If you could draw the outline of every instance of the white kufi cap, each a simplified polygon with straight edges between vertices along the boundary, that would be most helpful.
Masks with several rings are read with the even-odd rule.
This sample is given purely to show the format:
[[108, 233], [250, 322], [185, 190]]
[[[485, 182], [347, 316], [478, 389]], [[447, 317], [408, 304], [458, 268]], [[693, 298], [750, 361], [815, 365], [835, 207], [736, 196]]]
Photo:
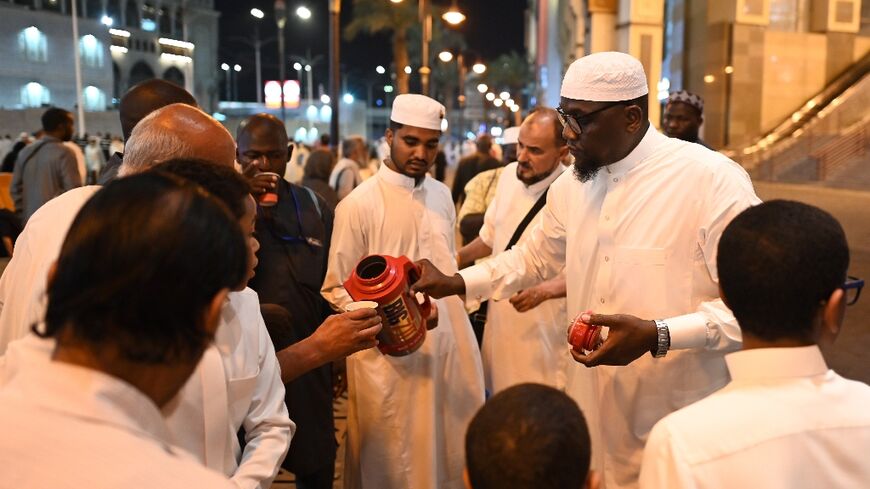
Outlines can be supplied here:
[[610, 102], [632, 100], [649, 93], [648, 82], [642, 65], [639, 60], [627, 54], [619, 52], [601, 52], [588, 55], [574, 61], [569, 67], [564, 77], [560, 96], [568, 99], [601, 102]]
[[503, 133], [502, 138], [503, 136], [503, 144], [518, 144], [518, 138], [520, 130], [520, 126], [511, 126], [513, 127], [506, 128]]
[[444, 119], [446, 110], [442, 104], [431, 98], [423, 95], [415, 94], [401, 94], [396, 97], [393, 102], [390, 120], [397, 123], [410, 126], [441, 131], [442, 129], [442, 120]]

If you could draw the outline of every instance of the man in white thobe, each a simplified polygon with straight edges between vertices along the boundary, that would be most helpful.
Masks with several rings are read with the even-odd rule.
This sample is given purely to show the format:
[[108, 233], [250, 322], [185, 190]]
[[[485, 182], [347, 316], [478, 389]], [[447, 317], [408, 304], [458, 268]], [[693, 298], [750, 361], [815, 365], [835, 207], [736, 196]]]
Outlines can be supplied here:
[[[526, 382], [540, 383], [564, 390], [566, 384], [566, 371], [572, 360], [565, 348], [567, 322], [566, 317], [565, 280], [563, 274], [555, 278], [526, 289], [507, 300], [489, 300], [482, 345], [482, 355], [487, 391], [493, 394], [513, 385]], [[498, 180], [495, 197], [487, 209], [479, 237], [458, 251], [459, 263], [463, 264], [505, 250], [515, 232], [550, 186], [566, 168], [560, 163], [569, 150], [561, 134], [562, 128], [554, 109], [540, 107], [530, 114], [519, 128], [517, 160], [507, 165]], [[538, 209], [524, 230], [518, 242], [522, 243], [529, 236], [534, 225], [541, 221], [541, 213]]]
[[329, 185], [336, 191], [339, 200], [344, 199], [355, 188], [363, 181], [360, 171], [367, 166], [368, 160], [368, 153], [365, 141], [361, 136], [350, 136], [342, 141], [341, 146], [342, 157], [338, 161], [332, 171], [329, 178]]
[[569, 316], [592, 308], [596, 314], [586, 315], [587, 322], [609, 327], [607, 340], [589, 355], [571, 351], [576, 360], [593, 369], [573, 369], [574, 394], [590, 421], [595, 463], [607, 488], [636, 487], [644, 442], [653, 424], [667, 414], [711, 393], [729, 381], [722, 352], [738, 348], [741, 332], [732, 314], [719, 298], [715, 256], [719, 235], [731, 219], [744, 209], [759, 202], [746, 172], [732, 161], [701, 146], [666, 137], [650, 125], [647, 115], [648, 93], [647, 80], [639, 60], [623, 53], [608, 52], [589, 55], [572, 63], [561, 86], [560, 116], [570, 151], [575, 158], [574, 172], [566, 172], [551, 185], [541, 221], [526, 241], [480, 265], [466, 269], [449, 278], [427, 263], [415, 288], [437, 297], [464, 292], [470, 300], [507, 298], [519, 290], [552, 277], [565, 269]]
[[[284, 401], [284, 389], [275, 353], [260, 315], [257, 295], [249, 289], [231, 293], [221, 315], [221, 323], [213, 345], [207, 349], [201, 362], [175, 401], [165, 409], [174, 442], [188, 450], [206, 466], [232, 477], [239, 487], [268, 489], [288, 448], [295, 426], [288, 417]], [[52, 348], [48, 341], [26, 335], [30, 326], [44, 318], [46, 281], [50, 266], [57, 258], [64, 238], [78, 211], [101, 187], [85, 186], [65, 193], [42, 206], [32, 217], [17, 243], [15, 255], [4, 272], [0, 285], [4, 321], [0, 324], [6, 339], [24, 338], [8, 346], [4, 372], [0, 372], [0, 382], [11, 375], [11, 371], [34, 360], [43, 361]], [[229, 166], [235, 161], [235, 144], [230, 134], [215, 120], [198, 109], [182, 104], [173, 104], [152, 113], [137, 125], [128, 143], [120, 173], [127, 175], [145, 171], [160, 162], [176, 157], [198, 158]], [[237, 431], [245, 427], [247, 443], [243, 452], [239, 447]]]
[[[451, 297], [432, 302], [437, 310], [437, 327], [427, 332], [426, 338], [419, 350], [403, 357], [386, 356], [376, 349], [361, 351], [347, 359], [349, 391], [348, 426], [344, 485], [349, 489], [461, 488], [464, 459], [463, 439], [466, 426], [484, 399], [482, 368], [475, 340], [461, 299]], [[391, 125], [385, 135], [392, 151], [375, 176], [363, 182], [337, 208], [328, 269], [323, 288], [323, 295], [338, 308], [352, 301], [342, 284], [362, 258], [370, 254], [404, 255], [413, 260], [425, 257], [447, 269], [456, 271], [454, 237], [455, 211], [448, 188], [426, 174], [437, 153], [445, 107], [423, 95], [399, 95], [393, 103]]]
[[731, 306], [743, 332], [743, 350], [725, 356], [732, 382], [710, 396], [665, 417], [654, 426], [644, 452], [640, 483], [643, 488], [721, 489], [760, 486], [767, 489], [867, 487], [870, 482], [870, 387], [863, 383], [845, 379], [827, 367], [818, 344], [831, 345], [842, 327], [846, 306], [856, 303], [863, 281], [847, 277], [849, 250], [844, 230], [829, 213], [804, 203], [774, 200], [750, 209], [736, 217], [723, 233], [718, 250], [718, 268], [723, 299]]

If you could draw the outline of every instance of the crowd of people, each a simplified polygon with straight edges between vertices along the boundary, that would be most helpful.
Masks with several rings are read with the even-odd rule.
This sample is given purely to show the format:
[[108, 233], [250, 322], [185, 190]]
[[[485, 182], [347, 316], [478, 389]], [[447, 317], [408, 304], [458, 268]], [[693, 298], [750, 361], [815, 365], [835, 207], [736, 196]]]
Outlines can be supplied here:
[[[332, 147], [327, 136], [312, 148], [290, 142], [284, 122], [269, 114], [251, 115], [232, 134], [181, 88], [160, 80], [145, 81], [124, 94], [119, 109], [125, 145], [104, 158], [97, 175], [84, 174], [68, 145], [74, 131], [73, 114], [53, 107], [43, 114], [43, 135], [15, 156], [11, 193], [24, 226], [0, 281], [0, 455], [0, 487], [269, 487], [281, 466], [294, 474], [298, 488], [333, 488], [337, 453], [332, 401], [346, 390], [348, 401], [343, 488], [599, 488], [862, 487], [870, 483], [870, 386], [842, 378], [827, 367], [818, 345], [835, 340], [848, 306], [858, 300], [864, 281], [848, 276], [849, 248], [841, 225], [826, 211], [793, 201], [760, 202], [746, 171], [699, 139], [704, 101], [685, 91], [670, 95], [659, 132], [648, 120], [648, 80], [638, 59], [612, 51], [579, 58], [565, 72], [558, 108], [537, 107], [497, 145], [484, 134], [466, 151], [441, 144], [445, 106], [422, 94], [403, 94], [394, 98], [388, 130], [372, 151], [363, 137], [350, 136]], [[375, 308], [354, 309], [345, 282], [362, 258], [375, 254], [409, 258], [420, 271], [412, 290], [431, 299], [430, 329], [419, 349], [405, 356], [384, 355], [377, 347], [385, 319]], [[570, 346], [565, 330], [571, 321], [604, 330], [586, 346]], [[443, 183], [445, 166], [457, 168], [452, 190]]]

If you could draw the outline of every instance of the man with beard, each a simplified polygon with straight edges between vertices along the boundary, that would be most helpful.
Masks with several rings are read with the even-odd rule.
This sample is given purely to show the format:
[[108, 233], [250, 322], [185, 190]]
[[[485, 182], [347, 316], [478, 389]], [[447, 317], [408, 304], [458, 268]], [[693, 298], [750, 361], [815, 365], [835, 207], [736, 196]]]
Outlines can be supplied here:
[[736, 163], [706, 148], [662, 135], [648, 121], [648, 84], [641, 62], [624, 53], [606, 52], [589, 55], [572, 63], [563, 80], [559, 113], [569, 148], [575, 159], [573, 175], [567, 172], [551, 186], [541, 220], [526, 241], [480, 265], [446, 277], [430, 263], [422, 261], [423, 275], [414, 288], [436, 297], [463, 293], [471, 300], [507, 298], [519, 290], [556, 275], [565, 267], [569, 317], [591, 309], [596, 313], [583, 314], [585, 322], [610, 328], [606, 339], [591, 352], [571, 351], [575, 359], [592, 370], [573, 370], [577, 399], [589, 417], [596, 451], [595, 460], [608, 488], [636, 487], [644, 443], [653, 424], [667, 414], [706, 396], [729, 381], [723, 353], [738, 348], [741, 336], [737, 321], [719, 297], [716, 251], [720, 235], [730, 220], [744, 209], [759, 202], [746, 172]]
[[668, 136], [709, 147], [706, 143], [699, 138], [699, 129], [703, 122], [703, 111], [704, 103], [702, 97], [684, 90], [670, 94], [663, 114], [662, 125], [664, 132]]
[[[387, 356], [376, 349], [362, 350], [347, 359], [349, 399], [344, 485], [347, 489], [368, 488], [386, 489], [423, 488], [458, 489], [462, 487], [463, 441], [465, 427], [484, 400], [482, 372], [478, 350], [463, 304], [456, 296], [433, 301], [433, 310], [437, 310], [437, 327], [427, 332], [424, 342], [417, 351], [402, 357]], [[456, 271], [454, 240], [455, 211], [449, 189], [427, 174], [436, 157], [445, 108], [433, 99], [418, 94], [402, 94], [395, 99], [386, 136], [390, 151], [377, 173], [352, 191], [337, 207], [327, 273], [322, 292], [335, 307], [344, 307], [351, 299], [342, 285], [362, 258], [371, 254], [383, 254], [415, 260], [427, 257], [441, 268]]]
[[[560, 274], [556, 278], [523, 290], [506, 301], [486, 301], [471, 319], [476, 331], [483, 326], [482, 356], [487, 391], [493, 394], [513, 385], [525, 382], [541, 383], [564, 390], [569, 357], [564, 350], [566, 315], [565, 278]], [[518, 160], [506, 166], [498, 181], [495, 198], [486, 211], [486, 216], [478, 237], [458, 251], [460, 266], [509, 248], [517, 242], [522, 243], [531, 233], [532, 228], [540, 221], [540, 215], [549, 187], [566, 169], [560, 163], [568, 151], [556, 110], [550, 108], [537, 108], [522, 123], [518, 139]]]

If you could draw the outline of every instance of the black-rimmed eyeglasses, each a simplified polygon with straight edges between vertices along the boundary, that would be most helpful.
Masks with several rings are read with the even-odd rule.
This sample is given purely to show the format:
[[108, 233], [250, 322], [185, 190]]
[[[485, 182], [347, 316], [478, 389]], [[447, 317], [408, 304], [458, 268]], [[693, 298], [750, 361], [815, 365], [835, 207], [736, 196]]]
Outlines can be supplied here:
[[591, 123], [597, 114], [615, 106], [626, 105], [626, 102], [621, 101], [611, 103], [600, 108], [582, 115], [577, 116], [569, 114], [560, 107], [556, 108], [557, 115], [562, 126], [570, 128], [572, 132], [578, 135], [582, 132], [582, 127]]
[[842, 287], [845, 293], [846, 299], [846, 304], [850, 306], [855, 304], [859, 298], [864, 285], [864, 280], [853, 276], [848, 276], [846, 281]]

